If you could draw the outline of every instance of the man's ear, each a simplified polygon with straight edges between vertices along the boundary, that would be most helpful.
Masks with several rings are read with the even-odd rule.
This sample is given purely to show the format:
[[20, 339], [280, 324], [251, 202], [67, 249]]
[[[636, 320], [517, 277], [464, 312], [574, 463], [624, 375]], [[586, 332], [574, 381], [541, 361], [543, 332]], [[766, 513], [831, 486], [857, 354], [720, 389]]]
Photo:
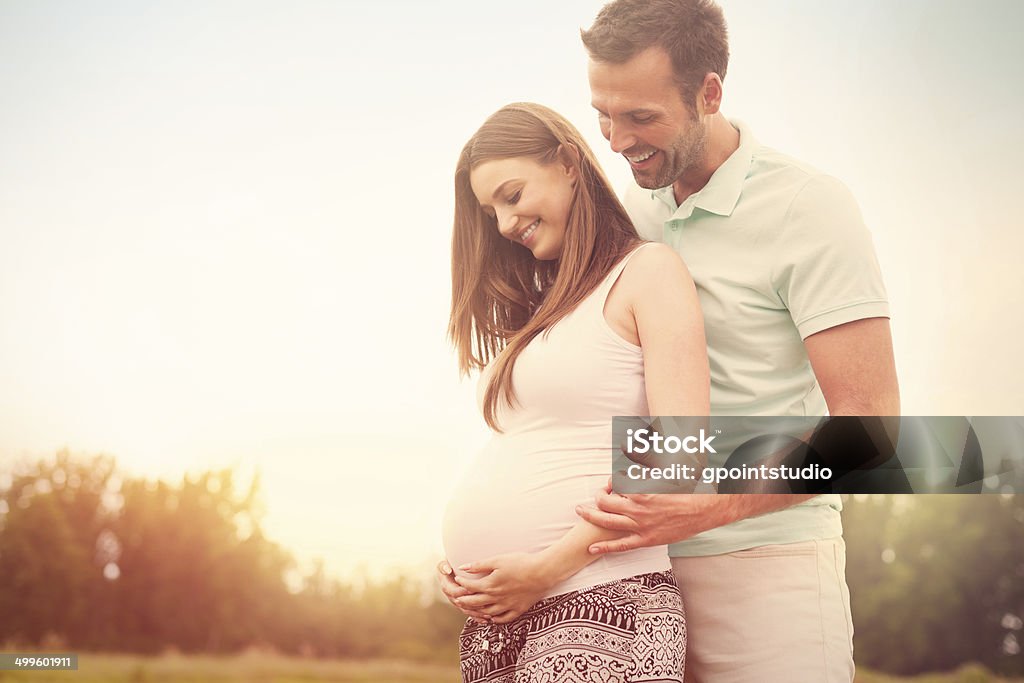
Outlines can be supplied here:
[[713, 72], [709, 72], [705, 76], [704, 80], [697, 94], [697, 111], [703, 115], [712, 115], [718, 113], [721, 103], [723, 95], [723, 86], [722, 81], [718, 74]]

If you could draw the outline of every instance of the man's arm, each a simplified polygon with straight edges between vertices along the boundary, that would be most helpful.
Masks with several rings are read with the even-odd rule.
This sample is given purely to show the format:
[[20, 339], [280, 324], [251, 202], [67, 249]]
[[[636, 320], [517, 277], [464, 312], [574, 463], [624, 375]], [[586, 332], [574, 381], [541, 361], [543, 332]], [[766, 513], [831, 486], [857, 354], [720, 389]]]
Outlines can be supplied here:
[[[750, 495], [618, 495], [607, 490], [596, 498], [597, 508], [577, 508], [577, 514], [596, 525], [630, 533], [621, 539], [592, 544], [590, 552], [600, 554], [682, 541], [702, 532], [743, 519], [780, 510], [810, 499], [812, 495]], [[900, 412], [899, 395], [889, 322], [887, 318], [870, 318], [839, 325], [810, 336], [804, 341], [807, 353], [832, 416], [851, 415], [896, 416]]]
[[889, 321], [887, 318], [871, 318], [855, 321], [827, 329], [806, 338], [804, 344], [814, 372], [832, 416], [852, 415], [895, 416], [900, 414], [900, 401]]
[[813, 497], [809, 495], [699, 494], [636, 494], [622, 495], [610, 492], [610, 486], [596, 497], [596, 508], [577, 506], [576, 513], [594, 525], [630, 533], [621, 539], [591, 544], [590, 553], [597, 554], [628, 551], [637, 548], [669, 544], [685, 540], [702, 532], [746, 518], [782, 509]]

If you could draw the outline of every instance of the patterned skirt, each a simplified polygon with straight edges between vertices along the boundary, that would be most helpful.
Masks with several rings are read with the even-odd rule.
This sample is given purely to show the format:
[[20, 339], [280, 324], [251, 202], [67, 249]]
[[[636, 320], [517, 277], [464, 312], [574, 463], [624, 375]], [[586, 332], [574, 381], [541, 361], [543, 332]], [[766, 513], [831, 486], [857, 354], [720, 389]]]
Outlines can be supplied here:
[[463, 683], [682, 683], [686, 639], [685, 620], [681, 598], [670, 570], [636, 576], [544, 599], [513, 622], [503, 625], [483, 625], [467, 620], [460, 637], [460, 663]]

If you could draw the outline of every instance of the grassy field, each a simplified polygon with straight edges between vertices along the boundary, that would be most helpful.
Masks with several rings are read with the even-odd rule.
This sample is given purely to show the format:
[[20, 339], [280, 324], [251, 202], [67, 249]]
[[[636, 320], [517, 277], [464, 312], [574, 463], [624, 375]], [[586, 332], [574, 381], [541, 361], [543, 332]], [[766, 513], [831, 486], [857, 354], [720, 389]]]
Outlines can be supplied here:
[[907, 678], [890, 676], [872, 672], [858, 670], [854, 683], [1009, 683], [1024, 683], [1024, 679], [1016, 678], [1009, 679], [996, 676], [979, 665], [967, 665], [954, 672], [938, 674], [929, 674]]
[[0, 683], [54, 683], [72, 681], [76, 683], [280, 683], [450, 683], [459, 681], [458, 667], [397, 661], [352, 661], [308, 659], [267, 654], [245, 654], [229, 657], [166, 655], [158, 657], [80, 653], [78, 672], [0, 672]]
[[[77, 672], [0, 672], [0, 683], [53, 683], [71, 681], [78, 683], [402, 683], [457, 683], [459, 679], [457, 667], [396, 661], [360, 661], [316, 660], [255, 653], [226, 657], [168, 655], [153, 657], [80, 653]], [[1005, 679], [996, 677], [978, 666], [967, 666], [955, 672], [906, 678], [892, 677], [865, 671], [858, 671], [856, 683], [1024, 683], [1024, 679]]]

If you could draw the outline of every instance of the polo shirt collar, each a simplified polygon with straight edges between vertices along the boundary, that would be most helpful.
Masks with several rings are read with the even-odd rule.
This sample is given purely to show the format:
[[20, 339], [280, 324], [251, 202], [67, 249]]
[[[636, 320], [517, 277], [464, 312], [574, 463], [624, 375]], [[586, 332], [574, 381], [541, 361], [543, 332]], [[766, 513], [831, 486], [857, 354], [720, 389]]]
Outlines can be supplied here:
[[[704, 187], [683, 204], [690, 206], [686, 216], [675, 216], [681, 218], [687, 218], [695, 207], [722, 216], [730, 216], [738, 201], [742, 191], [744, 182], [749, 172], [757, 142], [747, 126], [740, 121], [730, 120], [731, 124], [739, 131], [740, 139], [739, 146], [715, 172]], [[651, 197], [659, 199], [670, 207], [674, 212], [679, 209], [675, 201], [672, 185], [651, 191]]]

